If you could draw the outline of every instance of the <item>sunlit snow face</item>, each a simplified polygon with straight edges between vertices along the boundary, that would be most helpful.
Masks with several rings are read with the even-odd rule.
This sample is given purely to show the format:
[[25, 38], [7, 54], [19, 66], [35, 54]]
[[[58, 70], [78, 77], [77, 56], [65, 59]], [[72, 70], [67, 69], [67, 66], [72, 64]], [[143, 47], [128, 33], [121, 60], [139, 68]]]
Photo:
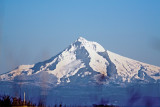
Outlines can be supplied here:
[[[7, 80], [11, 80], [15, 78], [13, 77], [24, 75], [29, 76], [34, 74], [35, 75], [39, 76], [38, 74], [42, 72], [49, 72], [47, 73], [52, 74], [57, 78], [58, 78], [59, 83], [61, 82], [60, 80], [61, 78], [65, 78], [67, 79], [67, 83], [72, 82], [68, 79], [72, 76], [76, 76], [76, 74], [81, 74], [81, 69], [85, 68], [87, 70], [83, 70], [83, 72], [91, 72], [91, 75], [101, 74], [103, 75], [100, 77], [110, 77], [115, 76], [118, 81], [123, 82], [129, 82], [137, 80], [142, 80], [146, 82], [154, 82], [160, 79], [159, 73], [160, 71], [159, 67], [157, 67], [137, 61], [133, 60], [105, 50], [102, 46], [95, 42], [88, 41], [81, 37], [80, 37], [66, 49], [54, 57], [50, 59], [43, 62], [40, 62], [33, 65], [24, 65], [18, 67], [20, 68], [13, 70], [13, 71], [6, 74], [0, 76], [0, 79]], [[82, 77], [89, 76], [84, 74], [86, 73], [82, 73]], [[93, 72], [95, 72], [97, 72], [94, 74]]]

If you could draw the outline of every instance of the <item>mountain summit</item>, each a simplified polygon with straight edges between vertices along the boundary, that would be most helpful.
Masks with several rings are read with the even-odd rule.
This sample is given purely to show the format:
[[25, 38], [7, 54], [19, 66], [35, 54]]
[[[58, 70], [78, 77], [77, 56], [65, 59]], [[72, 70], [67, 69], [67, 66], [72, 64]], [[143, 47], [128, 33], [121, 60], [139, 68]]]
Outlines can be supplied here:
[[132, 83], [143, 82], [148, 83], [153, 82], [151, 83], [159, 82], [160, 78], [160, 67], [158, 67], [127, 58], [114, 53], [104, 49], [101, 45], [95, 42], [89, 41], [81, 37], [79, 37], [79, 38], [63, 51], [61, 52], [57, 55], [45, 61], [36, 63], [37, 64], [29, 65], [20, 65], [19, 67], [12, 71], [8, 73], [0, 75], [0, 80], [3, 81], [21, 81], [38, 83], [42, 82], [49, 83], [54, 85], [67, 84], [82, 84], [80, 85], [89, 84], [105, 84], [114, 83], [118, 84], [123, 83]]

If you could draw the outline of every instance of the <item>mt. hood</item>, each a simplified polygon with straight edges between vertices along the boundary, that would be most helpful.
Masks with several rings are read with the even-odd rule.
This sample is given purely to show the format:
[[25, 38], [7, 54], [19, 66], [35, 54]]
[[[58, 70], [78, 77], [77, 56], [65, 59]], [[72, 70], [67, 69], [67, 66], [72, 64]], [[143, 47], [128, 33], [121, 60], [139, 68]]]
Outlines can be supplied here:
[[13, 81], [17, 82], [36, 83], [46, 83], [54, 85], [78, 84], [82, 85], [93, 84], [106, 84], [113, 83], [117, 84], [126, 83], [138, 83], [136, 82], [143, 83], [155, 83], [160, 82], [160, 67], [158, 67], [127, 58], [114, 53], [104, 49], [101, 45], [95, 42], [88, 41], [84, 38], [80, 37], [66, 49], [55, 56], [45, 61], [36, 63], [37, 64], [29, 65], [21, 65], [11, 72], [0, 75], [0, 81]]

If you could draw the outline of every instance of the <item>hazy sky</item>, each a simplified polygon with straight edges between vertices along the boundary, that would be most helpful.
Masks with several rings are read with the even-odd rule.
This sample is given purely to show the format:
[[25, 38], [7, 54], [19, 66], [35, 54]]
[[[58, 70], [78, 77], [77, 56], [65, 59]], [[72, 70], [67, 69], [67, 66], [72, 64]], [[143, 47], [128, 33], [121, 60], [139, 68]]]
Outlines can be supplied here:
[[80, 36], [84, 37], [88, 40], [95, 41], [102, 45], [106, 49], [124, 56], [147, 63], [155, 65], [160, 66], [160, 0], [78, 0], [13, 0], [0, 0], [0, 73], [4, 73], [14, 69], [16, 67], [21, 64], [33, 64], [37, 62], [42, 61], [51, 57], [55, 55], [67, 47]]

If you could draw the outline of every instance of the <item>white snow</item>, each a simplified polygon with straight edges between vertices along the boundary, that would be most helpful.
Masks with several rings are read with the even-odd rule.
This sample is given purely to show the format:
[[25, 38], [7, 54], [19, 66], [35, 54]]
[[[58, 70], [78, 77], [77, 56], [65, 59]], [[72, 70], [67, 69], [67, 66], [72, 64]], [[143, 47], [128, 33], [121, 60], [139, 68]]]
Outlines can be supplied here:
[[[32, 74], [32, 70], [29, 68], [31, 68], [35, 65], [34, 64], [32, 65], [21, 65], [16, 69], [8, 73], [0, 75], [0, 80], [13, 80], [15, 76], [20, 75], [21, 75], [22, 71], [27, 71], [27, 75], [31, 75]], [[9, 77], [9, 75], [10, 75], [10, 76]]]
[[[94, 78], [95, 74], [91, 72], [93, 71], [86, 71], [78, 73], [81, 68], [92, 68], [93, 70], [102, 74], [107, 77], [107, 68], [110, 64], [110, 61], [109, 61], [105, 58], [103, 56], [99, 55], [99, 52], [106, 52], [104, 48], [99, 44], [95, 42], [89, 41], [81, 37], [78, 39], [56, 57], [49, 62], [46, 62], [46, 64], [40, 66], [40, 70], [35, 72], [30, 68], [32, 68], [36, 65], [21, 65], [16, 69], [8, 73], [0, 75], [0, 80], [13, 80], [16, 76], [21, 75], [26, 76], [24, 77], [31, 76], [40, 76], [37, 74], [44, 74], [41, 72], [46, 72], [57, 77], [57, 84], [58, 84], [62, 83], [61, 78], [66, 78], [66, 83], [72, 82], [69, 78], [72, 76], [76, 76], [77, 73], [77, 79], [78, 78], [85, 77], [89, 75], [93, 75]], [[160, 67], [158, 67], [140, 62], [129, 58], [124, 57], [109, 51], [107, 51], [109, 58], [116, 68], [118, 76], [122, 77], [122, 78], [124, 82], [126, 81], [130, 82], [132, 77], [133, 78], [144, 80], [145, 78], [143, 74], [141, 78], [138, 75], [138, 71], [140, 70], [144, 72], [150, 77], [156, 80], [160, 79], [160, 78], [159, 74], [158, 76], [155, 74], [159, 73], [160, 75]], [[53, 66], [51, 65], [54, 65], [55, 69], [51, 70], [47, 67]], [[42, 78], [40, 77], [34, 77], [37, 78]], [[52, 81], [49, 82], [52, 83]], [[76, 53], [79, 52], [81, 53]], [[143, 68], [142, 70], [140, 69]]]
[[82, 46], [86, 49], [89, 54], [90, 62], [89, 64], [90, 66], [94, 71], [102, 73], [102, 74], [107, 75], [106, 72], [107, 72], [106, 70], [107, 64], [108, 66], [108, 61], [98, 54], [98, 52], [104, 52], [105, 50], [101, 45], [95, 42], [91, 42], [84, 39], [85, 38], [80, 37], [77, 41], [81, 42], [82, 43], [81, 46]]
[[156, 71], [156, 73], [160, 72], [159, 69], [160, 71], [160, 67], [158, 67], [151, 65], [140, 62], [129, 58], [124, 57], [109, 51], [107, 51], [108, 54], [110, 59], [116, 66], [117, 71], [118, 75], [121, 75], [119, 76], [123, 77], [124, 82], [125, 80], [130, 81], [130, 80], [134, 75], [137, 79], [138, 78], [140, 77], [137, 77], [138, 71], [142, 68], [140, 67], [145, 67], [143, 68], [147, 70], [143, 71], [147, 73], [147, 75], [148, 75], [154, 79], [156, 79], [154, 80], [160, 79], [160, 75], [159, 77], [152, 76]]
[[101, 45], [96, 42], [90, 41], [88, 41], [82, 37], [78, 37], [80, 38], [76, 41], [78, 41], [82, 43], [82, 46], [86, 47], [88, 50], [92, 50], [96, 52], [104, 52], [105, 50]]

